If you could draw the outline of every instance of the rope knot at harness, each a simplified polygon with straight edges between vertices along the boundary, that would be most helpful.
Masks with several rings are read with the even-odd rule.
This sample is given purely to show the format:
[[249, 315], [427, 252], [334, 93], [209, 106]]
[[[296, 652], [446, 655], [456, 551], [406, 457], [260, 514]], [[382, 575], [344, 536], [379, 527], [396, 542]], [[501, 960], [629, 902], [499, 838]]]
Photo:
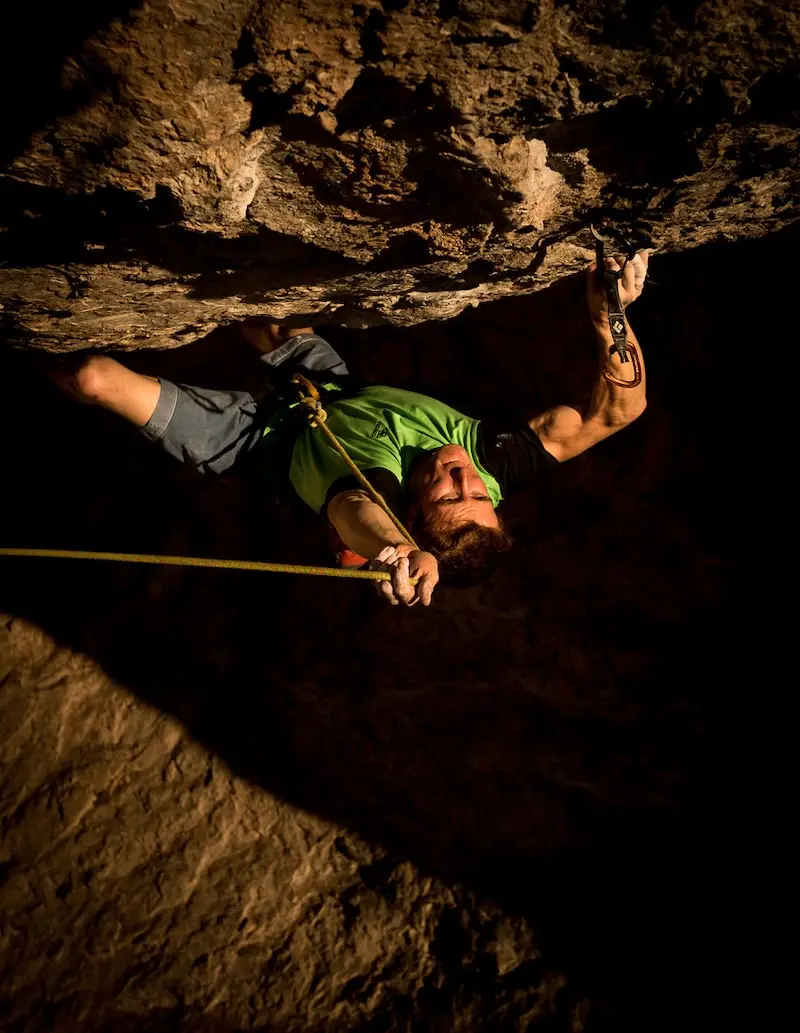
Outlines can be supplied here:
[[327, 421], [327, 413], [321, 402], [307, 396], [300, 399], [300, 404], [304, 405], [307, 410], [310, 426], [315, 427], [319, 426]]
[[315, 384], [300, 373], [292, 375], [291, 382], [297, 390], [299, 404], [304, 406], [311, 426], [315, 427], [327, 421], [327, 413], [323, 406], [319, 390]]

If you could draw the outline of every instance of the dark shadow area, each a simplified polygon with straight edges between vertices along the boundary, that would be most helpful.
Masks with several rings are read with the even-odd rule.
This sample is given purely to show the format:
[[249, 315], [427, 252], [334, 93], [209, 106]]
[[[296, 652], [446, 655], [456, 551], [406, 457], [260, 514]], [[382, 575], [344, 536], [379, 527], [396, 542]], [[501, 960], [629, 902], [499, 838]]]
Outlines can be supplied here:
[[435, 92], [429, 79], [411, 88], [388, 75], [381, 68], [370, 66], [363, 69], [352, 86], [337, 104], [335, 111], [339, 133], [371, 127], [382, 132], [390, 139], [407, 139], [417, 136], [449, 131], [459, 120], [459, 113], [445, 98]]
[[129, 192], [116, 188], [99, 189], [88, 195], [68, 195], [59, 190], [10, 180], [0, 181], [0, 262], [19, 268], [56, 264], [100, 265], [117, 262], [128, 262], [146, 266], [151, 263], [182, 275], [206, 274], [195, 281], [192, 297], [228, 296], [232, 277], [236, 277], [237, 291], [247, 291], [248, 268], [252, 266], [253, 288], [296, 284], [320, 282], [359, 269], [359, 262], [260, 226], [243, 237], [229, 239], [180, 227], [181, 209], [168, 187], [158, 187], [154, 198], [147, 202]]
[[665, 6], [660, 0], [641, 0], [634, 4], [623, 4], [607, 17], [597, 19], [597, 9], [585, 0], [574, 0], [570, 5], [576, 17], [583, 20], [595, 42], [608, 44], [625, 49], [643, 49], [652, 43], [654, 33], [667, 37], [677, 29], [690, 30], [695, 26], [697, 9], [701, 6], [701, 0], [682, 0]]
[[[96, 56], [82, 55], [82, 44], [117, 18], [125, 18], [141, 6], [140, 0], [84, 0], [79, 4], [49, 5], [45, 14], [39, 6], [27, 4], [5, 5], [0, 20], [0, 92], [9, 101], [4, 106], [3, 133], [0, 142], [0, 166], [23, 151], [32, 133], [56, 118], [72, 114], [86, 104], [93, 94], [109, 85], [109, 73]], [[65, 90], [61, 78], [62, 64], [71, 56], [85, 72], [84, 80]]]
[[[613, 174], [629, 186], [656, 186], [670, 183], [681, 176], [695, 174], [701, 167], [694, 142], [704, 120], [713, 125], [716, 118], [721, 116], [715, 95], [703, 103], [683, 108], [670, 104], [655, 104], [642, 97], [624, 97], [611, 107], [555, 123], [537, 134], [546, 142], [549, 151], [557, 154], [587, 149], [592, 165], [599, 170]], [[621, 148], [618, 141], [626, 138], [636, 141], [636, 147]]]
[[[119, 682], [178, 719], [240, 774], [290, 802], [343, 824], [420, 866], [532, 920], [548, 964], [564, 967], [573, 986], [592, 1000], [591, 1030], [665, 1031], [724, 1028], [747, 1007], [739, 988], [758, 983], [757, 964], [741, 943], [762, 943], [758, 916], [770, 891], [759, 868], [770, 861], [769, 810], [759, 790], [759, 723], [775, 702], [758, 640], [761, 575], [749, 543], [761, 510], [762, 443], [743, 424], [741, 407], [754, 335], [736, 298], [742, 270], [770, 269], [769, 306], [757, 308], [774, 335], [795, 311], [790, 285], [797, 233], [775, 239], [653, 259], [654, 285], [630, 313], [648, 362], [650, 408], [635, 426], [558, 470], [545, 486], [505, 503], [506, 522], [518, 541], [513, 564], [490, 584], [468, 592], [440, 591], [430, 611], [383, 608], [362, 586], [265, 575], [47, 561], [0, 561], [0, 609], [28, 619], [97, 661]], [[9, 544], [327, 562], [322, 533], [310, 513], [272, 504], [252, 479], [202, 480], [160, 455], [108, 415], [62, 401], [21, 358], [3, 359], [4, 485], [0, 540]], [[474, 415], [509, 419], [587, 394], [595, 368], [578, 277], [537, 295], [484, 306], [447, 323], [327, 333], [359, 376], [426, 390]], [[130, 357], [136, 368], [215, 386], [247, 386], [253, 373], [246, 351], [231, 335], [219, 334], [193, 347]], [[456, 949], [451, 972], [456, 988], [460, 969]]]

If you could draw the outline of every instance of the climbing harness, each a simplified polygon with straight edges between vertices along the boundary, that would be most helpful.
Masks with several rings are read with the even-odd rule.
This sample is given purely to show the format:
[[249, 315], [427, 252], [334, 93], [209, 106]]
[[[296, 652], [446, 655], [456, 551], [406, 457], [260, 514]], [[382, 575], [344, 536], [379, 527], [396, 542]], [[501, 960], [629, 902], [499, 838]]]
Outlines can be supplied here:
[[[96, 560], [179, 566], [259, 571], [359, 579], [377, 581], [391, 580], [391, 573], [383, 571], [238, 560], [97, 551], [50, 549], [0, 548], [0, 556]], [[371, 484], [354, 462], [327, 423], [327, 413], [322, 404], [318, 388], [310, 380], [296, 373], [290, 382], [297, 388], [299, 404], [305, 408], [310, 425], [321, 430], [372, 499], [392, 520], [407, 542], [415, 549], [419, 548], [410, 534], [392, 511], [383, 497]], [[412, 577], [408, 580], [413, 586], [418, 580]]]
[[[595, 241], [595, 252], [598, 277], [605, 293], [608, 310], [608, 320], [613, 342], [610, 353], [616, 352], [622, 363], [632, 362], [634, 374], [632, 380], [624, 380], [613, 375], [606, 367], [603, 371], [603, 376], [608, 383], [625, 388], [636, 388], [642, 383], [642, 367], [636, 346], [627, 341], [627, 322], [619, 293], [619, 282], [628, 263], [636, 254], [636, 247], [618, 231], [606, 229], [602, 232], [592, 224], [590, 228]], [[622, 249], [625, 255], [625, 260], [621, 269], [617, 270], [608, 269], [605, 264], [605, 247], [606, 243], [614, 243]]]

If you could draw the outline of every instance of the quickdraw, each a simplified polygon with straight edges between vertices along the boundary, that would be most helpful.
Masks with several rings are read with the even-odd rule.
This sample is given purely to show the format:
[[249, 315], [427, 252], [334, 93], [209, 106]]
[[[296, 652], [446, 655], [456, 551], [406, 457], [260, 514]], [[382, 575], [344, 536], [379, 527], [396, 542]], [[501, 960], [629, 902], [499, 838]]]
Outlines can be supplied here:
[[[622, 379], [609, 372], [608, 367], [603, 370], [603, 375], [607, 382], [616, 386], [626, 388], [636, 388], [642, 383], [642, 373], [641, 362], [636, 347], [627, 340], [627, 322], [619, 293], [619, 282], [628, 263], [636, 254], [636, 247], [618, 231], [606, 230], [601, 232], [593, 225], [589, 225], [595, 241], [595, 253], [598, 279], [605, 293], [608, 310], [608, 323], [613, 342], [609, 354], [617, 353], [621, 363], [632, 362], [634, 375], [631, 380]], [[605, 244], [613, 244], [625, 253], [625, 260], [620, 270], [607, 269], [605, 262]]]

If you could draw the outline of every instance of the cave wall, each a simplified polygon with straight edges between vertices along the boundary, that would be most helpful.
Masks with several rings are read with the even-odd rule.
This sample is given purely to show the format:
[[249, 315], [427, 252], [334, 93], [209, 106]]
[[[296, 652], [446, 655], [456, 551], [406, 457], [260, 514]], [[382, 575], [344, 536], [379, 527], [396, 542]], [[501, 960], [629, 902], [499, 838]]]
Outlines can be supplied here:
[[34, 10], [18, 12], [23, 28], [4, 34], [3, 95], [10, 99], [0, 178], [0, 309], [7, 341], [46, 349], [168, 347], [198, 339], [217, 327], [253, 314], [310, 314], [318, 321], [356, 326], [444, 319], [487, 299], [536, 291], [580, 267], [592, 253], [587, 221], [607, 216], [641, 243], [671, 250], [768, 234], [793, 220], [797, 189], [798, 15], [794, 4], [752, 0], [600, 3], [590, 0], [370, 0], [344, 5], [335, 0], [144, 0], [138, 3], [91, 3], [43, 21]]

